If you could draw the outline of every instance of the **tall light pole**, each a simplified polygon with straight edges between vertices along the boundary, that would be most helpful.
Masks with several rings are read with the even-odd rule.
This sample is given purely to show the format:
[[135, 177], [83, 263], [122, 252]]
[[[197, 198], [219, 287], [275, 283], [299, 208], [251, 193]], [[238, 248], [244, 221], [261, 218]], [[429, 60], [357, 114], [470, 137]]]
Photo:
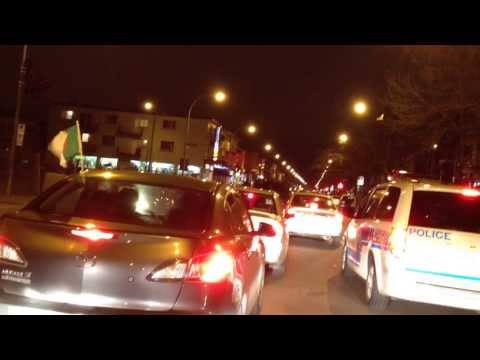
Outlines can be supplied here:
[[[189, 141], [190, 133], [190, 125], [191, 113], [194, 107], [198, 101], [205, 97], [209, 97], [209, 94], [202, 94], [195, 98], [190, 105], [187, 112], [186, 124], [186, 128], [184, 144], [183, 153], [183, 158], [182, 177], [184, 174], [184, 170], [187, 165], [186, 163], [187, 147], [187, 142]], [[227, 97], [225, 92], [221, 91], [216, 91], [213, 95], [214, 102], [221, 103], [225, 102]]]
[[145, 101], [143, 105], [144, 110], [148, 112], [152, 113], [153, 117], [152, 124], [152, 130], [151, 134], [149, 150], [148, 159], [148, 172], [152, 172], [152, 162], [153, 152], [154, 138], [156, 122], [156, 114], [155, 105], [150, 101]]
[[6, 188], [6, 194], [7, 196], [11, 195], [13, 177], [14, 173], [15, 155], [17, 135], [18, 126], [21, 109], [22, 101], [24, 91], [26, 68], [26, 63], [28, 51], [28, 45], [23, 45], [22, 57], [20, 67], [18, 83], [17, 88], [17, 95], [15, 115], [14, 119], [12, 135], [9, 156], [9, 167], [7, 183]]

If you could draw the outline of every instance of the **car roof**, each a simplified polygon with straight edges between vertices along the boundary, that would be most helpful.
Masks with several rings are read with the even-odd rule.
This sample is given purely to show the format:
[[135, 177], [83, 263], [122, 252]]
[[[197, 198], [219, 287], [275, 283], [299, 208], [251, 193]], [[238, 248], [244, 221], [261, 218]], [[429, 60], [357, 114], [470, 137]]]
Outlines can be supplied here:
[[402, 188], [409, 187], [415, 191], [432, 191], [455, 192], [460, 192], [466, 189], [466, 186], [451, 184], [442, 183], [441, 181], [424, 178], [418, 178], [413, 177], [409, 178], [396, 178], [389, 182], [377, 185], [377, 187], [384, 186], [397, 186]]
[[147, 184], [169, 186], [201, 191], [212, 192], [218, 187], [218, 183], [209, 181], [205, 181], [186, 176], [169, 175], [163, 174], [141, 173], [134, 170], [88, 170], [78, 175], [87, 178], [96, 178], [111, 179], [130, 182], [138, 182]]
[[318, 197], [331, 198], [331, 196], [315, 192], [307, 191], [303, 191], [299, 192], [293, 192], [293, 195], [298, 195], [313, 196]]
[[280, 195], [276, 192], [272, 190], [257, 188], [245, 186], [244, 186], [236, 188], [240, 191], [244, 191], [261, 194], [266, 195], [273, 195], [277, 196]]

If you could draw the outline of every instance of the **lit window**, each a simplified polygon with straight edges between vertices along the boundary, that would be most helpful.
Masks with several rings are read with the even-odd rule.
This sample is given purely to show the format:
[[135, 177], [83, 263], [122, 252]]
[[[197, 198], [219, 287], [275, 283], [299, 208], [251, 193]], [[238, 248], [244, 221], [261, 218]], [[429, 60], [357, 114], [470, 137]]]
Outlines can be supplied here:
[[69, 120], [73, 119], [74, 113], [74, 111], [72, 110], [66, 110], [64, 113], [64, 115], [65, 119]]
[[82, 133], [82, 142], [84, 143], [88, 143], [90, 138], [90, 134], [88, 133]]

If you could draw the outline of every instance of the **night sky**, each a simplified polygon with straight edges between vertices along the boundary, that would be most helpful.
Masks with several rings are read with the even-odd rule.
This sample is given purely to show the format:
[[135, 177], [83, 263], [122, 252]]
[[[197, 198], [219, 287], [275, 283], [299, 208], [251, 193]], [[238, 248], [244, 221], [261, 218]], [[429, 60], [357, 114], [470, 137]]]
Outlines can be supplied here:
[[[333, 141], [339, 130], [348, 129], [350, 122], [355, 121], [351, 111], [351, 102], [358, 97], [374, 103], [375, 97], [381, 95], [384, 68], [388, 61], [387, 52], [380, 47], [352, 46], [96, 46], [30, 46], [31, 61], [36, 72], [52, 83], [47, 96], [54, 101], [74, 101], [85, 104], [129, 110], [137, 109], [144, 98], [155, 99], [158, 103], [160, 112], [183, 117], [190, 102], [199, 94], [210, 88], [223, 87], [229, 94], [229, 103], [221, 106], [204, 102], [194, 109], [193, 117], [215, 117], [233, 131], [240, 131], [247, 122], [256, 122], [260, 128], [257, 148], [268, 141], [306, 177], [315, 152]], [[4, 106], [14, 104], [17, 73], [21, 50], [19, 46], [0, 46], [0, 98]]]

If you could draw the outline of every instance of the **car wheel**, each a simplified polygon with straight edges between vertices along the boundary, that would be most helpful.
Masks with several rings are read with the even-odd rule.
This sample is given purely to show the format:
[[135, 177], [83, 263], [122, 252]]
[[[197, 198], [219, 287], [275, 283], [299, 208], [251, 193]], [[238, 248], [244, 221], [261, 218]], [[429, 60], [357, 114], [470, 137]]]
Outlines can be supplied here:
[[284, 260], [281, 264], [275, 265], [270, 266], [271, 270], [271, 276], [274, 278], [280, 278], [284, 275], [286, 267], [285, 261]]
[[341, 265], [342, 275], [347, 278], [352, 277], [353, 273], [351, 269], [349, 268], [348, 263], [347, 249], [347, 245], [345, 244], [343, 247]]
[[333, 237], [330, 244], [331, 248], [337, 248], [341, 243], [342, 237], [340, 236], [335, 236], [337, 237]]
[[378, 289], [376, 271], [374, 262], [372, 258], [370, 257], [368, 265], [368, 271], [367, 275], [365, 291], [366, 299], [368, 305], [372, 310], [379, 311], [384, 311], [388, 307], [390, 298], [381, 294]]

